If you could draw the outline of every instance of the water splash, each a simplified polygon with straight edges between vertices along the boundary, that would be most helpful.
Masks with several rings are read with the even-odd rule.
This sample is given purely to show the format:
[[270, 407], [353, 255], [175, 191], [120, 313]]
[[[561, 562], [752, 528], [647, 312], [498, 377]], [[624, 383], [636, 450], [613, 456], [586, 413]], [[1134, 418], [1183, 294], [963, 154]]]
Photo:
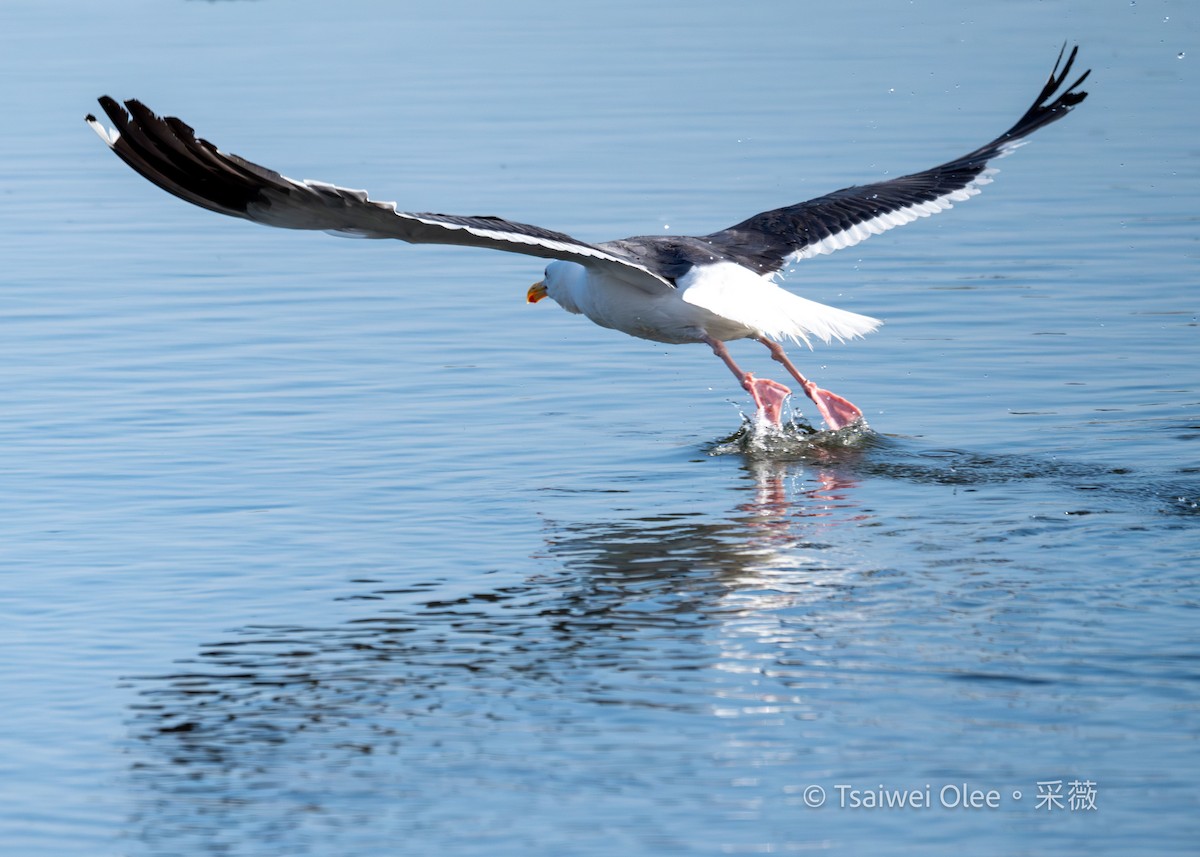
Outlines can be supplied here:
[[864, 420], [836, 431], [818, 430], [802, 418], [793, 416], [781, 425], [776, 426], [761, 420], [743, 415], [743, 422], [735, 432], [710, 444], [706, 449], [710, 456], [743, 455], [758, 460], [793, 461], [810, 461], [825, 458], [830, 451], [864, 448], [873, 444], [877, 437]]
[[1162, 514], [1187, 518], [1200, 517], [1200, 486], [1194, 481], [1195, 470], [1184, 469], [1171, 474], [1137, 472], [1129, 468], [1063, 460], [1055, 457], [924, 447], [910, 439], [875, 433], [864, 421], [837, 431], [821, 431], [795, 416], [779, 427], [764, 425], [743, 415], [743, 423], [735, 432], [708, 445], [704, 450], [711, 456], [740, 455], [754, 462], [783, 464], [796, 463], [839, 468], [841, 475], [859, 478], [874, 476], [919, 483], [970, 486], [1041, 482], [1058, 485], [1088, 497], [1091, 508], [1067, 512], [1074, 516], [1135, 505], [1147, 506]]

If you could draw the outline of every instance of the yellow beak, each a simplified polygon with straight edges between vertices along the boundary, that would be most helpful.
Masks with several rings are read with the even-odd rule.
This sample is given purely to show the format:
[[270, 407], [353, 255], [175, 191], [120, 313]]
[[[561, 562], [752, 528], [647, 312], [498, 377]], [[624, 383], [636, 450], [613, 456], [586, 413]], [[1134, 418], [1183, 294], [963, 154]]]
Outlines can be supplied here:
[[527, 303], [533, 304], [547, 297], [547, 290], [543, 281], [538, 281], [528, 288], [527, 295]]

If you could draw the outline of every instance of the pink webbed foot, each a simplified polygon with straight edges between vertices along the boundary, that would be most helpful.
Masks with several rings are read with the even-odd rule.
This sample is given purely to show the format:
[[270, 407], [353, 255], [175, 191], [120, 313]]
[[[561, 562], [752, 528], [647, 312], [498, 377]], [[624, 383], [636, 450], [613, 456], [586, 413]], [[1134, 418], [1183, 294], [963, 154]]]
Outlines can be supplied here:
[[863, 415], [861, 409], [842, 397], [819, 387], [813, 382], [807, 381], [804, 385], [805, 392], [817, 407], [822, 417], [831, 430], [836, 431], [861, 419]]
[[781, 427], [781, 417], [783, 404], [791, 392], [789, 388], [773, 380], [755, 378], [748, 373], [743, 380], [743, 385], [753, 398], [759, 412], [775, 427]]

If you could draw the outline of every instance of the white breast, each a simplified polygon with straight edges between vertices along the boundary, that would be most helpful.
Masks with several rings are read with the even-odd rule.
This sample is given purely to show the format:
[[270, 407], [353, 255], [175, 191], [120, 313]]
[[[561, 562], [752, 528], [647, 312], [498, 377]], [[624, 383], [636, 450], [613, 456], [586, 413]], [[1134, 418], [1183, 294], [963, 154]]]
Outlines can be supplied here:
[[655, 292], [605, 273], [591, 271], [576, 263], [557, 261], [547, 267], [545, 282], [548, 295], [568, 311], [583, 314], [595, 323], [640, 338], [675, 344], [701, 341], [708, 335], [724, 340], [756, 335], [753, 329], [715, 314], [704, 307], [684, 300], [681, 289], [664, 288]]

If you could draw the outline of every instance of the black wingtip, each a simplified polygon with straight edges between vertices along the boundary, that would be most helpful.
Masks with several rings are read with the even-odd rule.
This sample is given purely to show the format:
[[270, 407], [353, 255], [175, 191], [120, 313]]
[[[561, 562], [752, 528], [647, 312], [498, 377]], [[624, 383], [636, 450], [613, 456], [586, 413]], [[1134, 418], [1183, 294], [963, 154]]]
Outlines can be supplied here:
[[[112, 108], [116, 108], [119, 113], [120, 109], [115, 100], [106, 95], [101, 95], [97, 100], [105, 113], [112, 118]], [[97, 116], [93, 113], [89, 112], [85, 117], [85, 121], [89, 123], [94, 123], [98, 121]]]
[[1038, 129], [1059, 119], [1088, 97], [1088, 93], [1077, 88], [1090, 76], [1091, 70], [1087, 70], [1063, 90], [1063, 85], [1070, 75], [1079, 51], [1079, 46], [1075, 44], [1067, 54], [1067, 43], [1064, 43], [1050, 76], [1030, 108], [997, 142], [1001, 143], [1018, 140], [1028, 136]]
[[228, 158], [224, 158], [210, 145], [196, 138], [190, 127], [173, 117], [160, 117], [137, 99], [129, 99], [122, 103], [104, 94], [97, 100], [114, 127], [113, 134], [101, 131], [101, 135], [117, 155], [138, 173], [164, 190], [198, 206], [232, 216], [244, 217], [248, 203], [260, 199], [263, 175], [249, 174]]
[[124, 118], [126, 113], [116, 100], [107, 95], [102, 95], [97, 99], [105, 114], [115, 121], [118, 116]]
[[1057, 91], [1070, 74], [1079, 51], [1079, 45], [1073, 45], [1064, 65], [1062, 61], [1067, 45], [1065, 41], [1054, 68], [1035, 107], [1039, 106], [1051, 110], [1062, 108], [1068, 109], [1083, 101], [1089, 94], [1085, 91], [1076, 90], [1090, 75], [1091, 69], [1085, 70], [1083, 74], [1072, 83], [1049, 106], [1043, 103]]

